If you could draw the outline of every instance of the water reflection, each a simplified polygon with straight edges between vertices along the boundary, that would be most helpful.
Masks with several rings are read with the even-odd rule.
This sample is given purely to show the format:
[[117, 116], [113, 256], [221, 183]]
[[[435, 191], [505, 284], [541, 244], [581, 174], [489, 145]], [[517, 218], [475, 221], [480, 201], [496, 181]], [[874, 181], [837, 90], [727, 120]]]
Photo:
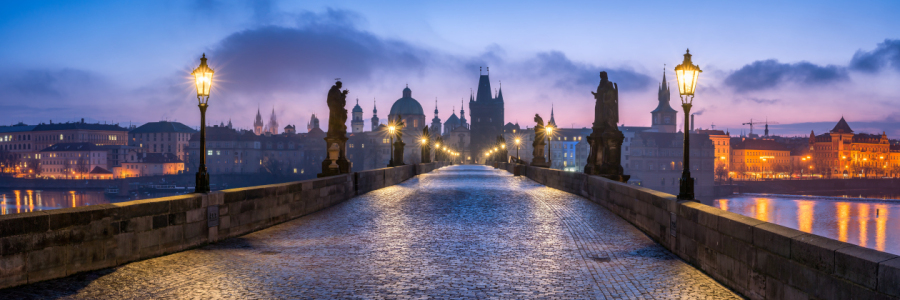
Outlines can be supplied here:
[[161, 197], [173, 195], [181, 193], [172, 192], [135, 194], [125, 197], [113, 197], [106, 194], [102, 190], [0, 190], [0, 215], [38, 211], [71, 207], [120, 202], [142, 199]]
[[868, 199], [841, 199], [781, 195], [777, 196], [738, 196], [720, 199], [713, 202], [716, 207], [772, 223], [858, 245], [896, 254], [900, 254], [900, 220], [895, 216], [900, 216], [900, 201], [887, 201]]

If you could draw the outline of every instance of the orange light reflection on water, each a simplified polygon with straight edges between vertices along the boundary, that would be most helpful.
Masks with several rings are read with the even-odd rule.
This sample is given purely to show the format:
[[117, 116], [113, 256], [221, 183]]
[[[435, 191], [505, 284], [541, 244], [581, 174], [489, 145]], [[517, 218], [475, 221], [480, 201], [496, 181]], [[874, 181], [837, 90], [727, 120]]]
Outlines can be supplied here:
[[887, 222], [889, 218], [889, 210], [887, 205], [880, 204], [875, 206], [880, 212], [876, 220], [876, 250], [885, 251], [886, 232]]
[[814, 209], [815, 203], [814, 201], [800, 200], [796, 200], [798, 208], [797, 212], [798, 230], [808, 233], [812, 233], [812, 229], [814, 221]]
[[848, 225], [850, 217], [850, 204], [846, 202], [839, 202], [835, 203], [836, 207], [838, 226], [838, 240], [843, 242], [847, 242], [847, 237]]
[[870, 212], [869, 204], [860, 203], [858, 207], [858, 221], [860, 233], [859, 234], [859, 245], [863, 247], [867, 246], [868, 239], [867, 234], [867, 229], [869, 217], [869, 210]]
[[770, 222], [769, 209], [770, 199], [766, 198], [754, 198], [755, 204], [756, 202], [755, 209], [755, 218], [766, 222]]

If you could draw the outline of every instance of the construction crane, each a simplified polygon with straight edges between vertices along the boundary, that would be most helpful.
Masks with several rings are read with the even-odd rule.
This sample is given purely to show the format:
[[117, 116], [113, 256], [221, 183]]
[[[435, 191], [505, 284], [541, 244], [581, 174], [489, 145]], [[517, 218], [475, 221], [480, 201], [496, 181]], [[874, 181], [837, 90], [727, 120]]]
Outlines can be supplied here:
[[768, 136], [769, 134], [768, 126], [769, 124], [776, 125], [781, 123], [775, 122], [768, 122], [767, 119], [763, 122], [757, 122], [759, 121], [754, 122], [751, 118], [750, 121], [745, 123], [742, 123], [742, 125], [749, 125], [750, 127], [750, 135], [754, 134], [753, 133], [753, 128], [754, 124], [764, 123], [765, 125], [765, 135], [763, 136]]

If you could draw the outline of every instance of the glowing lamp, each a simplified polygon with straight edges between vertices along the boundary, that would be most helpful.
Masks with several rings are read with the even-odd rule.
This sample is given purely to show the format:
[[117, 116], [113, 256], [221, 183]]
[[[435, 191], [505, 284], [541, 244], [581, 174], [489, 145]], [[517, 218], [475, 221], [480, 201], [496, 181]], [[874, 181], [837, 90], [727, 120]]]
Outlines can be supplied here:
[[698, 77], [702, 70], [696, 65], [692, 64], [689, 48], [684, 56], [684, 61], [679, 65], [675, 67], [675, 71], [679, 90], [681, 96], [689, 96], [693, 97], [695, 92]]
[[203, 105], [207, 103], [211, 88], [213, 75], [214, 75], [214, 70], [210, 68], [207, 64], [207, 58], [205, 58], [205, 54], [203, 54], [200, 65], [195, 69], [193, 70], [192, 75], [194, 76], [198, 99], [201, 105]]
[[423, 145], [427, 144], [427, 140], [428, 141], [426, 138], [422, 138], [421, 141]]
[[503, 144], [500, 146], [504, 149], [507, 147], [505, 146], [507, 145]]
[[517, 139], [516, 137], [515, 142], [517, 145], [520, 144], [521, 141], [518, 137]]

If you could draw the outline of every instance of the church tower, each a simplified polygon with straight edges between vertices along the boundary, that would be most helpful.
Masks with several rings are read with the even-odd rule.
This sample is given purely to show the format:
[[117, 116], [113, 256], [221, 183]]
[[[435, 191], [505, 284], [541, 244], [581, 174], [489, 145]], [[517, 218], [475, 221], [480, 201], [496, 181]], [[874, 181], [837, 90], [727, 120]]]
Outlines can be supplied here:
[[657, 132], [676, 133], [676, 124], [675, 126], [677, 111], [672, 108], [669, 103], [670, 99], [670, 91], [669, 86], [666, 80], [665, 72], [664, 70], [662, 81], [659, 87], [658, 94], [658, 105], [656, 109], [651, 112], [652, 118], [652, 123], [651, 130]]
[[262, 135], [263, 133], [263, 129], [264, 125], [260, 111], [259, 112], [259, 108], [254, 123], [254, 134], [258, 135]]
[[364, 123], [363, 116], [363, 112], [362, 108], [358, 105], [358, 97], [357, 102], [355, 106], [352, 110], [352, 116], [351, 127], [352, 133], [359, 133], [363, 132]]
[[504, 101], [502, 97], [502, 87], [496, 98], [492, 98], [489, 75], [489, 68], [487, 68], [488, 74], [481, 74], [479, 80], [478, 87], [474, 101], [470, 99], [471, 127], [471, 140], [470, 153], [482, 153], [487, 149], [494, 146], [497, 136], [501, 135], [504, 122]]
[[373, 98], [373, 116], [371, 119], [371, 131], [377, 131], [380, 123], [379, 124], [379, 119], [377, 115], [377, 109], [375, 100]]
[[551, 106], [551, 112], [550, 119], [547, 124], [555, 128], [559, 128], [558, 127], [555, 121], [554, 112], [554, 108], [552, 103]]
[[[461, 126], [468, 129], [470, 128], [465, 117], [465, 115], [464, 102], [463, 104], [461, 100], [460, 120], [460, 126]], [[471, 92], [470, 95], [470, 102], [475, 100], [472, 97]]]
[[279, 125], [276, 118], [275, 112], [273, 106], [272, 114], [271, 114], [269, 122], [265, 131], [270, 133], [274, 135], [278, 134]]
[[433, 117], [431, 127], [429, 130], [429, 132], [436, 136], [441, 134], [441, 120], [438, 116], [437, 99], [435, 101], [434, 119]]
[[319, 120], [314, 113], [313, 113], [311, 117], [309, 123], [308, 121], [307, 128], [308, 132], [310, 132], [314, 129], [320, 129], [320, 124]]

